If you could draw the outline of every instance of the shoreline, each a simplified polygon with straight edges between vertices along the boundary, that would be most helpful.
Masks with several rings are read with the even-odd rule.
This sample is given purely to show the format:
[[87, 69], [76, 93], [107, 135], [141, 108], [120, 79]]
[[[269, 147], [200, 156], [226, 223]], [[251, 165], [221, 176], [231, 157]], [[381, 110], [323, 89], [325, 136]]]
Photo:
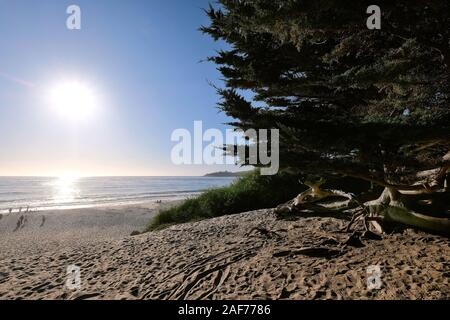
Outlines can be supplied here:
[[[53, 206], [41, 207], [37, 207], [29, 206], [29, 211], [26, 212], [27, 206], [19, 207], [12, 207], [12, 210], [10, 214], [9, 209], [4, 209], [0, 210], [0, 216], [7, 216], [11, 214], [13, 215], [26, 214], [49, 212], [65, 211], [87, 209], [102, 209], [115, 208], [137, 206], [147, 206], [153, 203], [157, 203], [157, 201], [168, 202], [180, 201], [184, 200], [201, 195], [205, 191], [194, 192], [196, 193], [183, 194], [179, 196], [175, 196], [171, 195], [166, 197], [162, 196], [147, 199], [143, 200], [135, 200], [118, 202], [110, 201], [112, 202], [93, 204], [81, 205]], [[18, 210], [22, 207], [22, 211]]]

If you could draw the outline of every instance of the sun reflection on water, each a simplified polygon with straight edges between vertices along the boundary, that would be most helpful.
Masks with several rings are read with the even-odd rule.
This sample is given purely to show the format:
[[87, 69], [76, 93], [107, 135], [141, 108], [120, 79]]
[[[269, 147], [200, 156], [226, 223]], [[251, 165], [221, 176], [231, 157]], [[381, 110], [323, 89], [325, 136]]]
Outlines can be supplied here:
[[77, 184], [79, 177], [73, 176], [62, 176], [55, 179], [51, 184], [53, 188], [53, 201], [56, 203], [69, 203], [74, 201], [78, 195], [79, 191]]

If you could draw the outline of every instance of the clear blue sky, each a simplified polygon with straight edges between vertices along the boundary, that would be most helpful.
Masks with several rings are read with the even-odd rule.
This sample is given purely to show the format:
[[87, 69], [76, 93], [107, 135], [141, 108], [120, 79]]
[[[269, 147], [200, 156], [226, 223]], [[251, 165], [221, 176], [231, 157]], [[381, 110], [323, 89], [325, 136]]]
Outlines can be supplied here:
[[[50, 175], [71, 174], [96, 175], [197, 175], [225, 168], [202, 166], [176, 166], [171, 163], [170, 152], [174, 143], [170, 141], [171, 132], [177, 128], [193, 129], [193, 120], [203, 120], [205, 127], [224, 129], [223, 123], [229, 120], [215, 108], [218, 97], [207, 81], [220, 84], [220, 76], [212, 63], [198, 63], [221, 46], [197, 30], [203, 24], [209, 23], [202, 10], [209, 4], [204, 0], [0, 0], [0, 175]], [[101, 106], [94, 119], [80, 123], [61, 118], [48, 105], [47, 93], [54, 83], [72, 79], [81, 80], [95, 91]], [[66, 8], [72, 4], [80, 5], [82, 12], [82, 30], [70, 31], [66, 29]]]

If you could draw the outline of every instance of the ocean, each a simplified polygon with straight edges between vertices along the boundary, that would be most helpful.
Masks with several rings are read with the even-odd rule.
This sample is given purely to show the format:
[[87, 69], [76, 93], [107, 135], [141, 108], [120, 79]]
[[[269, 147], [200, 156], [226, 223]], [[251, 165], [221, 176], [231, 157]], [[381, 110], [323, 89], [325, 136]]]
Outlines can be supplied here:
[[235, 177], [87, 177], [79, 178], [63, 177], [59, 178], [43, 177], [0, 177], [0, 213], [8, 213], [10, 208], [15, 212], [28, 209], [35, 211], [61, 209], [84, 208], [126, 204], [137, 204], [149, 201], [166, 200], [172, 200], [193, 197], [210, 188], [225, 186], [230, 184], [234, 181]]

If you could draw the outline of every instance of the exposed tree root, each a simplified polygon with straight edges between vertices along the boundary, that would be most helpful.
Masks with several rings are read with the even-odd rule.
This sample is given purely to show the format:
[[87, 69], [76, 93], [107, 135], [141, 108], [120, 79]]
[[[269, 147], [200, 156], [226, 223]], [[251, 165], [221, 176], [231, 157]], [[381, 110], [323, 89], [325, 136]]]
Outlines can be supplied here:
[[[321, 185], [325, 183], [323, 179], [317, 182], [306, 181], [305, 184], [311, 188], [302, 193], [292, 200], [275, 208], [275, 213], [280, 216], [294, 212], [304, 210], [309, 210], [317, 212], [323, 212], [338, 211], [344, 209], [349, 209], [356, 206], [363, 208], [359, 203], [354, 195], [338, 190], [320, 189]], [[347, 199], [344, 201], [336, 201], [332, 203], [325, 203], [323, 202], [332, 198], [341, 199]]]
[[427, 231], [441, 234], [450, 235], [450, 219], [444, 218], [438, 218], [426, 215], [411, 211], [406, 208], [403, 208], [390, 206], [385, 209], [385, 220], [400, 223], [413, 227]]
[[310, 189], [302, 193], [294, 199], [293, 205], [296, 207], [303, 205], [307, 203], [313, 203], [318, 202], [331, 197], [339, 197], [346, 198], [350, 201], [354, 199], [354, 195], [338, 190], [329, 190], [320, 188], [326, 181], [323, 179], [317, 182], [306, 181], [305, 183]]
[[[369, 207], [373, 216], [382, 217], [383, 222], [392, 223], [398, 223], [426, 231], [441, 234], [450, 235], [450, 219], [445, 217], [445, 215], [442, 211], [442, 217], [438, 217], [417, 212], [413, 210], [419, 207], [419, 202], [428, 203], [428, 206], [422, 206], [424, 209], [435, 210], [440, 207], [435, 205], [435, 202], [450, 201], [450, 193], [443, 191], [436, 193], [431, 193], [427, 195], [421, 194], [412, 195], [410, 194], [405, 194], [400, 191], [394, 189], [386, 188], [379, 199], [364, 204]], [[439, 209], [444, 210], [445, 204]], [[435, 212], [434, 215], [439, 214]]]
[[[378, 199], [364, 203], [360, 202], [355, 195], [338, 190], [320, 189], [325, 181], [321, 180], [317, 182], [304, 182], [310, 189], [302, 193], [293, 200], [275, 209], [275, 213], [282, 217], [297, 212], [304, 212], [308, 210], [316, 212], [345, 212], [352, 215], [350, 222], [342, 231], [349, 232], [355, 230], [357, 224], [363, 227], [363, 237], [377, 239], [384, 233], [385, 224], [399, 224], [434, 233], [450, 235], [450, 211], [445, 212], [450, 206], [450, 194], [447, 187], [439, 191], [429, 190], [425, 193], [426, 188], [416, 192], [407, 191], [403, 191], [387, 186]], [[335, 200], [342, 199], [331, 204], [327, 203], [331, 198]], [[425, 212], [419, 214], [418, 209]]]

